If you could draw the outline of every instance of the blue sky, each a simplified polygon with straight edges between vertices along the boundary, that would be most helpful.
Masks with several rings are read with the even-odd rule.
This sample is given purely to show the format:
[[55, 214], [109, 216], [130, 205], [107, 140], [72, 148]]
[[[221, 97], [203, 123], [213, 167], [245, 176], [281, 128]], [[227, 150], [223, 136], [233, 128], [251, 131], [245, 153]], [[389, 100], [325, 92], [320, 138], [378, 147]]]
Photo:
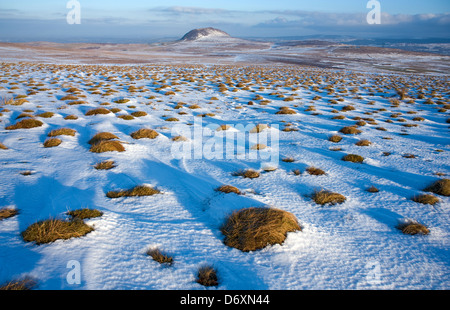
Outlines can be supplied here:
[[414, 38], [437, 37], [450, 38], [450, 0], [380, 0], [382, 14], [381, 25], [367, 25], [366, 17], [370, 10], [366, 7], [368, 0], [317, 0], [313, 1], [295, 0], [226, 0], [177, 0], [154, 1], [132, 0], [123, 1], [103, 0], [78, 0], [81, 5], [81, 25], [67, 25], [66, 16], [69, 11], [66, 7], [68, 0], [22, 0], [18, 1], [0, 0], [0, 40], [20, 41], [35, 40], [65, 40], [124, 39], [135, 40], [156, 39], [166, 37], [180, 37], [190, 29], [210, 26], [219, 28], [237, 37], [269, 37], [319, 35], [341, 35], [363, 37], [405, 37]]

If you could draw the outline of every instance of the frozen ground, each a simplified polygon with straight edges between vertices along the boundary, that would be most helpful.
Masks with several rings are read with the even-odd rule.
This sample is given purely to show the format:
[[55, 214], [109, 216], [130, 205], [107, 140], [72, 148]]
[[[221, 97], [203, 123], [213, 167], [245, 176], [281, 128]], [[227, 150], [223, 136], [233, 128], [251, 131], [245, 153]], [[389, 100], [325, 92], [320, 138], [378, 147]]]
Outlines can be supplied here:
[[[292, 290], [309, 289], [450, 289], [449, 217], [450, 197], [440, 196], [437, 205], [426, 205], [410, 200], [432, 182], [450, 175], [450, 146], [448, 116], [449, 94], [448, 75], [424, 76], [348, 72], [343, 70], [317, 69], [287, 66], [122, 65], [45, 65], [25, 63], [2, 63], [0, 74], [0, 96], [6, 98], [23, 94], [27, 101], [21, 105], [2, 105], [0, 113], [0, 142], [9, 148], [0, 152], [0, 207], [11, 207], [20, 210], [17, 216], [0, 221], [0, 284], [23, 275], [38, 279], [39, 289], [205, 289], [194, 280], [197, 269], [206, 263], [216, 266], [219, 278], [219, 290], [242, 289]], [[231, 159], [177, 159], [173, 157], [173, 129], [176, 125], [194, 123], [201, 119], [203, 126], [269, 123], [279, 138], [279, 156], [295, 158], [293, 163], [279, 161], [276, 171], [261, 171], [261, 160]], [[231, 211], [247, 207], [269, 205], [291, 212], [298, 218], [302, 231], [289, 233], [285, 243], [246, 253], [225, 246], [219, 227]], [[101, 217], [85, 221], [96, 229], [84, 237], [40, 245], [24, 242], [20, 233], [34, 222], [54, 217], [66, 217], [65, 211], [87, 207], [98, 209], [105, 213]], [[95, 133], [107, 131], [116, 134], [125, 144], [126, 151], [97, 154], [89, 152], [89, 140]], [[110, 199], [104, 195], [109, 190], [125, 189], [146, 183], [161, 190], [162, 194], [146, 197]], [[342, 204], [320, 206], [308, 196], [320, 188], [342, 193], [348, 199]], [[43, 121], [45, 126], [31, 129], [5, 130], [6, 126], [17, 122], [16, 117], [24, 111]], [[430, 229], [430, 235], [405, 235], [396, 228], [398, 221], [411, 219], [424, 224]], [[44, 148], [43, 143], [52, 129], [67, 127], [77, 130], [76, 136], [62, 136], [63, 144], [53, 148]], [[174, 257], [175, 265], [165, 268], [144, 254], [151, 247], [158, 247]], [[81, 265], [81, 284], [69, 284], [67, 263], [74, 260]], [[154, 129], [161, 134], [155, 139], [133, 140], [129, 134], [142, 127]], [[339, 134], [339, 129], [354, 124], [360, 118], [369, 122], [360, 128], [363, 132], [357, 136]], [[251, 180], [231, 175], [235, 171], [246, 168], [260, 169], [261, 177]], [[102, 104], [107, 108], [120, 108], [120, 112], [86, 117], [85, 112]], [[391, 100], [398, 97], [393, 88], [407, 85], [412, 101], [402, 100], [397, 106]], [[214, 189], [223, 184], [233, 185], [244, 191], [244, 195], [218, 193]], [[80, 90], [75, 95], [85, 103], [71, 106], [69, 100], [61, 100], [72, 86]], [[105, 172], [92, 167], [101, 160], [114, 160], [118, 166]], [[340, 160], [347, 153], [361, 154], [365, 159], [363, 165]], [[127, 121], [116, 116], [144, 110], [148, 115]], [[309, 175], [304, 169], [310, 166], [321, 168], [328, 174], [322, 176]], [[288, 106], [298, 113], [291, 115], [274, 114], [283, 106]], [[327, 140], [333, 134], [343, 135], [343, 140], [336, 144]], [[364, 147], [354, 145], [361, 139], [371, 140], [372, 145]], [[36, 115], [44, 111], [55, 112], [52, 118], [41, 118]], [[380, 189], [378, 193], [366, 192], [371, 185]], [[124, 104], [113, 103], [122, 97], [131, 100]], [[220, 93], [218, 88], [223, 82], [229, 89]], [[353, 105], [355, 110], [343, 112], [342, 107]], [[415, 99], [420, 90], [426, 94], [424, 99]], [[68, 115], [77, 115], [76, 121], [63, 119]], [[169, 116], [179, 118], [175, 123], [165, 121]], [[337, 91], [331, 94], [325, 87], [330, 85]], [[286, 125], [299, 131], [282, 131]], [[129, 92], [129, 85], [137, 87], [139, 91]], [[187, 104], [180, 109], [173, 109], [180, 102]], [[188, 109], [191, 104], [198, 104], [200, 109]], [[424, 121], [413, 121], [416, 116], [424, 117]], [[295, 169], [302, 171], [299, 176], [291, 172]], [[405, 158], [404, 154], [413, 154], [416, 158]], [[433, 98], [433, 104], [425, 104], [428, 98]], [[268, 103], [254, 98], [261, 95]], [[343, 115], [345, 119], [332, 119], [337, 115]], [[205, 112], [215, 114], [200, 118]], [[335, 104], [329, 100], [343, 98]], [[240, 81], [249, 88], [237, 86]], [[171, 89], [175, 95], [165, 95]]]

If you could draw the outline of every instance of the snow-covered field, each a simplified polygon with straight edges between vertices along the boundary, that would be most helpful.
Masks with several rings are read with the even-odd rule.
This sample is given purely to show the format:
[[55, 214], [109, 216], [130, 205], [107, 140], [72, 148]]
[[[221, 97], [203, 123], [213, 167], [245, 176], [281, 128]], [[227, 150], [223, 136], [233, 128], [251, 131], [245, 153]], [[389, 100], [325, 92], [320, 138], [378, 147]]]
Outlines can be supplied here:
[[[206, 288], [195, 281], [198, 268], [206, 264], [213, 265], [218, 273], [219, 285], [210, 289], [226, 290], [375, 289], [450, 289], [449, 217], [450, 197], [434, 194], [440, 201], [433, 205], [412, 201], [433, 182], [450, 176], [449, 104], [449, 76], [361, 73], [289, 66], [113, 65], [44, 65], [25, 63], [2, 63], [0, 74], [0, 97], [17, 99], [0, 106], [0, 141], [7, 149], [0, 149], [0, 208], [17, 208], [17, 215], [0, 221], [0, 284], [26, 276], [38, 281], [37, 289], [96, 289], [201, 290]], [[220, 228], [231, 211], [253, 206], [272, 206], [295, 214], [303, 230], [289, 233], [284, 243], [248, 253], [225, 245]], [[216, 153], [223, 156], [176, 157], [174, 151], [181, 145], [205, 149], [208, 143], [222, 139], [226, 135], [213, 129], [227, 124], [234, 130], [254, 124], [268, 124], [266, 131], [279, 138], [255, 159], [240, 158], [237, 151]], [[23, 240], [21, 234], [30, 224], [51, 218], [67, 218], [66, 211], [81, 208], [99, 209], [104, 214], [100, 217], [86, 220], [95, 230], [82, 237], [38, 245]], [[92, 153], [88, 141], [98, 132], [109, 132], [116, 135], [126, 148], [124, 152]], [[107, 191], [133, 188], [138, 185], [147, 185], [157, 188], [162, 193], [145, 197], [107, 198]], [[321, 188], [346, 196], [344, 204], [318, 205], [310, 196]], [[407, 219], [427, 225], [430, 233], [426, 235], [404, 235], [396, 226]], [[60, 127], [77, 130], [75, 136], [60, 136], [61, 145], [49, 148], [43, 146], [49, 132]], [[152, 260], [145, 252], [156, 247], [172, 256], [174, 265], [164, 266]], [[10, 130], [5, 128], [25, 118], [34, 118], [44, 123], [40, 128]], [[160, 134], [154, 139], [133, 139], [130, 134], [141, 128], [151, 128]], [[260, 178], [250, 179], [233, 175], [236, 171], [248, 168], [260, 171]], [[271, 151], [278, 156], [275, 169], [270, 172], [261, 157]], [[225, 183], [239, 188], [244, 194], [225, 194], [214, 190]], [[96, 170], [94, 164], [111, 159], [117, 166], [110, 170]], [[364, 156], [364, 163], [354, 163], [341, 160], [346, 153]], [[80, 284], [69, 280], [75, 261], [81, 269]], [[358, 123], [359, 135], [342, 134], [339, 129]], [[87, 116], [85, 112], [100, 107], [114, 110], [107, 114]], [[248, 133], [245, 154], [262, 133]], [[326, 175], [312, 175], [305, 171], [309, 166], [325, 170]], [[125, 119], [118, 117], [142, 110], [147, 115]], [[174, 142], [179, 127], [188, 141]], [[296, 114], [276, 114], [281, 107], [290, 107]], [[333, 134], [343, 138], [338, 144], [328, 140]], [[356, 146], [356, 142], [366, 139], [372, 143], [368, 146]], [[400, 98], [396, 90], [407, 89], [405, 98]], [[44, 112], [54, 112], [48, 119], [38, 115]], [[130, 99], [125, 103], [115, 103], [119, 99]], [[379, 192], [367, 191], [373, 185]], [[30, 115], [17, 119], [22, 112]], [[74, 114], [78, 119], [65, 119]]]

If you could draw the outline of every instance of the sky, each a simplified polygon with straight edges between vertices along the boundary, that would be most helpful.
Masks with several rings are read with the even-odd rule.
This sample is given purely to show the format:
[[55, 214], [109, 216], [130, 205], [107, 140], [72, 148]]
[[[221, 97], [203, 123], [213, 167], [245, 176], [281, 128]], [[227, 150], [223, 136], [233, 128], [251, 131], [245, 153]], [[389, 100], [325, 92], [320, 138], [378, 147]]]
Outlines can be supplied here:
[[[125, 1], [105, 0], [0, 0], [0, 41], [119, 41], [124, 40], [140, 42], [156, 40], [164, 38], [180, 38], [191, 29], [207, 27], [214, 27], [226, 31], [232, 36], [245, 38], [252, 37], [350, 36], [361, 38], [450, 38], [450, 0], [378, 0], [380, 7], [380, 24], [368, 24], [367, 17], [374, 7], [368, 6], [369, 0], [316, 0], [312, 1], [298, 0], [213, 0], [167, 0], [163, 1], [147, 0], [129, 0]], [[71, 1], [80, 3], [80, 23], [70, 24], [66, 19], [74, 6], [66, 7]]]

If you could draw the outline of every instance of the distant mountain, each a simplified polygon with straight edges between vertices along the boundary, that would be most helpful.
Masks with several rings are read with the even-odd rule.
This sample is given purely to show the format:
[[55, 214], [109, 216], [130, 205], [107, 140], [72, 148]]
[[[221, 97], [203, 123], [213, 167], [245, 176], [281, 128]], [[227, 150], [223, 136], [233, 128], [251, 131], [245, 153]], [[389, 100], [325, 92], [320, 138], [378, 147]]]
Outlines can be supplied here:
[[209, 27], [207, 28], [201, 28], [192, 30], [185, 34], [181, 39], [181, 41], [196, 41], [204, 39], [228, 38], [232, 37], [227, 33], [219, 29]]

